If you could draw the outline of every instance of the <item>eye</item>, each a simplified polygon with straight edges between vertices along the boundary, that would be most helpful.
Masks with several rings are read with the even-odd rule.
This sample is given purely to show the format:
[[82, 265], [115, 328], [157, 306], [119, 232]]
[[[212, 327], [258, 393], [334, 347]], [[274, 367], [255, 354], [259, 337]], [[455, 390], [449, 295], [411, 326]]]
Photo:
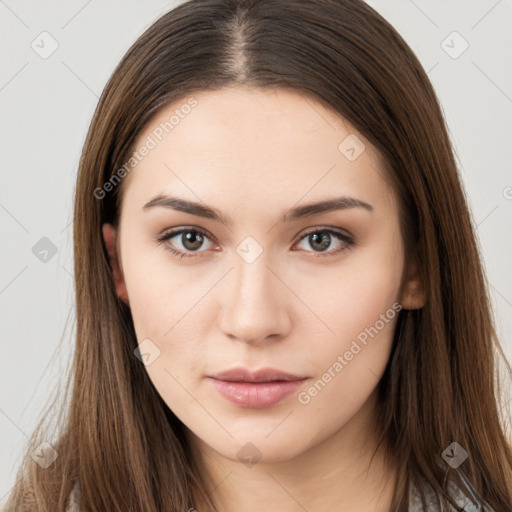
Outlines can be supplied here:
[[[332, 256], [349, 249], [355, 244], [355, 240], [346, 234], [344, 232], [328, 228], [317, 228], [316, 230], [310, 231], [301, 237], [300, 242], [305, 241], [315, 250], [311, 252], [320, 252], [313, 257]], [[338, 249], [326, 252], [332, 243], [336, 238], [338, 241]]]
[[[210, 241], [210, 245], [207, 249], [214, 246], [208, 234], [201, 229], [190, 227], [183, 227], [163, 234], [155, 239], [158, 245], [164, 244], [165, 249], [169, 251], [175, 256], [180, 258], [187, 257], [195, 257], [197, 253], [205, 252], [204, 250], [200, 250], [206, 240]], [[313, 249], [313, 251], [306, 251], [317, 253], [314, 257], [319, 257], [332, 256], [349, 249], [357, 242], [350, 236], [341, 231], [335, 230], [331, 228], [317, 228], [314, 230], [310, 231], [301, 237], [298, 245], [305, 240]], [[338, 240], [338, 249], [327, 251], [334, 240]], [[170, 243], [173, 238], [177, 238], [177, 241]]]
[[165, 244], [165, 248], [177, 257], [183, 258], [184, 257], [193, 257], [196, 255], [188, 253], [188, 251], [195, 252], [204, 252], [199, 250], [204, 243], [205, 239], [210, 240], [209, 236], [202, 230], [195, 228], [182, 228], [165, 233], [156, 239], [158, 245], [165, 242], [170, 241], [174, 238], [177, 238], [178, 245], [177, 250], [171, 246], [176, 246], [176, 241], [171, 244]]

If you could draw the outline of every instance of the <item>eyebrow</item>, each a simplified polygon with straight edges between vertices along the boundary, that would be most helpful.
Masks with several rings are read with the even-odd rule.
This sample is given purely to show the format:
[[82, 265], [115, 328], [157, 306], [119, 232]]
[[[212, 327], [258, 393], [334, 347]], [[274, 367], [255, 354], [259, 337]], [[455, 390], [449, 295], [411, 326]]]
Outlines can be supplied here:
[[[355, 208], [361, 208], [371, 213], [375, 212], [373, 206], [356, 198], [343, 196], [343, 197], [329, 199], [292, 208], [283, 214], [278, 223], [292, 222], [298, 219], [339, 210], [343, 210]], [[159, 194], [143, 206], [143, 210], [146, 211], [155, 207], [163, 207], [172, 209], [219, 222], [227, 226], [234, 224], [230, 218], [225, 216], [218, 210], [203, 203], [196, 202], [176, 197]]]

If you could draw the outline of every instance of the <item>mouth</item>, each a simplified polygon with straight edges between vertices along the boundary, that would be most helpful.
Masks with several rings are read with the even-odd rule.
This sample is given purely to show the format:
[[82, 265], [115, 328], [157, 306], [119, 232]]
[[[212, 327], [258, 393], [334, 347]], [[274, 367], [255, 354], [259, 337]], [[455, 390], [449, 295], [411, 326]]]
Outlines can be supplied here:
[[268, 408], [276, 405], [300, 387], [309, 378], [270, 368], [253, 371], [243, 368], [234, 369], [207, 376], [218, 393], [230, 402], [240, 407], [256, 409]]

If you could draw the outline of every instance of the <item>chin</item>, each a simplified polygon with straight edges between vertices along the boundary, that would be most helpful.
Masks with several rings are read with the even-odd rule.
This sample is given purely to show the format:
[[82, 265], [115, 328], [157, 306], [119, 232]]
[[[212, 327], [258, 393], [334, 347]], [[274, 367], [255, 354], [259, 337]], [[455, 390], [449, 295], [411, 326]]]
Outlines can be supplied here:
[[310, 446], [298, 425], [296, 430], [297, 434], [296, 438], [290, 436], [290, 429], [283, 431], [280, 436], [273, 432], [269, 435], [267, 430], [264, 432], [246, 430], [244, 434], [234, 436], [234, 439], [225, 439], [225, 442], [219, 442], [219, 439], [208, 439], [202, 438], [202, 442], [205, 443], [222, 456], [235, 462], [239, 462], [248, 467], [258, 464], [266, 463], [271, 464], [290, 460], [298, 456], [308, 450]]

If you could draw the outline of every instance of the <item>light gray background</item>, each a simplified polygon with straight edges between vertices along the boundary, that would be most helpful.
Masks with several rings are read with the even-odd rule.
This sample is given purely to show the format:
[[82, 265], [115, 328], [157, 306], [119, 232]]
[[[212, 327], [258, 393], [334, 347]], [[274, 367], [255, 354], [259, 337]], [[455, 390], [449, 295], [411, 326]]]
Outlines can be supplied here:
[[[0, 164], [3, 185], [0, 190], [1, 250], [0, 291], [2, 355], [0, 377], [0, 505], [11, 488], [23, 446], [59, 377], [66, 371], [73, 348], [72, 210], [73, 190], [80, 152], [97, 100], [111, 72], [131, 44], [159, 16], [180, 2], [122, 0], [55, 0], [40, 2], [33, 0], [0, 0], [2, 59], [0, 70], [1, 141]], [[512, 363], [512, 274], [510, 270], [512, 202], [512, 139], [511, 0], [373, 0], [367, 2], [389, 20], [409, 43], [428, 72], [442, 104], [458, 157], [487, 269], [498, 328], [507, 357]], [[31, 250], [45, 236], [56, 246], [56, 254], [43, 263]], [[50, 38], [39, 35], [46, 30], [58, 44], [57, 50], [45, 60], [31, 47], [32, 42], [40, 52], [51, 49]], [[465, 52], [453, 59], [464, 47], [464, 39], [470, 45]]]

